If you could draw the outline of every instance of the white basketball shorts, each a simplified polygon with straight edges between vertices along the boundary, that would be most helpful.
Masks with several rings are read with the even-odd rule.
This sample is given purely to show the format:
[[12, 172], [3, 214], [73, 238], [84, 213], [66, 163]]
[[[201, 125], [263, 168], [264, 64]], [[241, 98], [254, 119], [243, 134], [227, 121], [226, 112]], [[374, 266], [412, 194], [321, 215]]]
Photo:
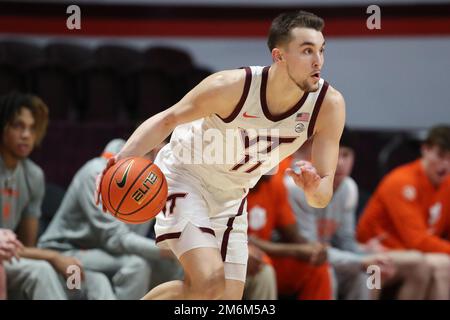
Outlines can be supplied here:
[[238, 189], [234, 192], [226, 192], [205, 186], [199, 179], [191, 175], [187, 169], [182, 172], [171, 170], [159, 153], [155, 162], [165, 175], [168, 183], [168, 196], [165, 210], [159, 213], [156, 217], [155, 231], [157, 244], [160, 248], [171, 249], [178, 258], [184, 253], [194, 248], [207, 247], [215, 247], [220, 251], [224, 265], [226, 278], [245, 282], [246, 268], [248, 256], [246, 194], [245, 190]]

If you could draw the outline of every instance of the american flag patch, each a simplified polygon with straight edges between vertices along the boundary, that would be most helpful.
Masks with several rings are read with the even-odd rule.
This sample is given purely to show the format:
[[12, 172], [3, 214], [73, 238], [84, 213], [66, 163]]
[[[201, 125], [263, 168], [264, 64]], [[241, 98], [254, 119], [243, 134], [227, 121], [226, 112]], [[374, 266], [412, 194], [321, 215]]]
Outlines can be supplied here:
[[298, 113], [295, 120], [298, 121], [305, 121], [305, 122], [310, 120], [310, 113], [304, 112], [300, 113]]

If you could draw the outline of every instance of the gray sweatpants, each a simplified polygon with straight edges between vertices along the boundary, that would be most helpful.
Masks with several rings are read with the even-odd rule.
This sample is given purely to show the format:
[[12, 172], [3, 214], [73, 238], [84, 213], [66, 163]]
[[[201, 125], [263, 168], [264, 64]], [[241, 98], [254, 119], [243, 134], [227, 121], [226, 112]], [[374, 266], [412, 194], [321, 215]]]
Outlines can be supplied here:
[[93, 249], [89, 250], [72, 250], [66, 253], [79, 259], [85, 269], [103, 273], [109, 278], [117, 298], [123, 300], [134, 300], [142, 298], [151, 288], [162, 282], [181, 278], [180, 270], [182, 270], [176, 261], [161, 259], [150, 262], [136, 255], [112, 255], [100, 249]]
[[81, 289], [69, 289], [63, 276], [58, 274], [47, 261], [22, 258], [18, 261], [16, 260], [4, 263], [7, 279], [8, 299], [54, 300], [77, 299], [87, 299], [91, 300], [98, 299], [115, 299], [114, 294], [107, 278], [102, 273], [85, 271], [85, 281], [81, 282]]
[[348, 270], [344, 268], [331, 268], [332, 272], [333, 289], [334, 299], [353, 300], [370, 300], [370, 291], [367, 285], [367, 281], [368, 275], [363, 272], [356, 272]]
[[262, 268], [258, 273], [253, 276], [247, 276], [246, 283], [245, 283], [243, 299], [246, 300], [275, 300], [278, 298], [277, 293], [277, 289], [276, 274], [274, 269], [271, 265], [267, 264], [263, 264]]

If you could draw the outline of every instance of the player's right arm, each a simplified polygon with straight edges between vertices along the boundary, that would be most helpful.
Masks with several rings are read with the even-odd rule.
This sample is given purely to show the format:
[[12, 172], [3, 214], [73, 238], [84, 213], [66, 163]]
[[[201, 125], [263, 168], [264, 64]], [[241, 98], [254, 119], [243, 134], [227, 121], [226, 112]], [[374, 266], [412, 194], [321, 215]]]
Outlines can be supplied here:
[[239, 100], [243, 90], [245, 78], [245, 70], [229, 70], [216, 73], [206, 78], [177, 103], [166, 110], [150, 118], [140, 125], [128, 140], [123, 148], [117, 156], [117, 160], [127, 157], [134, 156], [143, 156], [159, 144], [174, 130], [176, 126], [215, 114], [217, 114], [224, 118], [231, 114]]
[[107, 169], [120, 159], [133, 156], [142, 157], [167, 138], [176, 126], [215, 114], [225, 118], [231, 114], [238, 103], [244, 89], [245, 77], [245, 69], [237, 69], [218, 72], [206, 78], [188, 93], [177, 103], [168, 109], [149, 118], [138, 127], [127, 141], [125, 145], [119, 153], [114, 157], [110, 158], [105, 169], [97, 180], [96, 202], [98, 205], [99, 199], [99, 187], [102, 178]]
[[252, 235], [250, 235], [248, 239], [250, 243], [254, 245], [266, 253], [271, 256], [285, 257], [289, 257], [310, 263], [314, 265], [320, 265], [327, 261], [327, 247], [324, 245], [317, 242], [301, 243], [276, 242], [264, 240]]

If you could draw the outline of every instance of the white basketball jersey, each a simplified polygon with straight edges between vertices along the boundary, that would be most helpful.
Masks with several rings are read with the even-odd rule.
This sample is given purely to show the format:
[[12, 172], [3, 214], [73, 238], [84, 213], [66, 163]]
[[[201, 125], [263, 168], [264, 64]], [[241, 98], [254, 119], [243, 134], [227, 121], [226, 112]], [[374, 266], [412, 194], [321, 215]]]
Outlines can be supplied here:
[[164, 161], [168, 168], [178, 171], [188, 170], [190, 174], [201, 179], [205, 186], [211, 186], [217, 189], [227, 191], [239, 188], [247, 190], [255, 185], [262, 175], [266, 174], [285, 158], [295, 152], [313, 133], [315, 122], [329, 84], [320, 78], [319, 89], [315, 92], [305, 93], [295, 105], [283, 114], [277, 115], [272, 115], [269, 110], [266, 99], [266, 91], [269, 67], [252, 66], [244, 68], [246, 72], [246, 78], [243, 93], [239, 102], [230, 116], [224, 120], [216, 114], [176, 127], [172, 135], [170, 143], [164, 147], [159, 156], [159, 161]]

